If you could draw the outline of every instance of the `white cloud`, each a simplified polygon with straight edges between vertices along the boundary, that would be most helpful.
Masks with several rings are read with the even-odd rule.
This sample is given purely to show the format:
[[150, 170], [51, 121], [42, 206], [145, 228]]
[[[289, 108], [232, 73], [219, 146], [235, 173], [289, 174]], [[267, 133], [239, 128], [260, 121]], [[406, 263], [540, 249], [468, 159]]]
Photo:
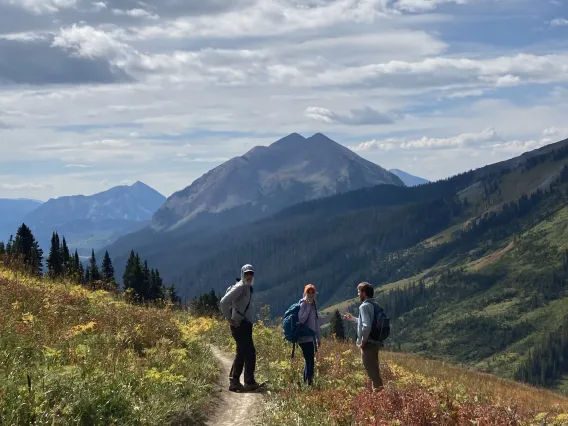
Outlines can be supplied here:
[[102, 10], [107, 9], [107, 5], [106, 3], [102, 1], [97, 1], [99, 2], [93, 2], [92, 5], [95, 10], [98, 11]]
[[561, 18], [557, 18], [552, 20], [551, 19], [550, 24], [552, 26], [568, 26], [568, 19]]
[[[504, 158], [520, 149], [563, 137], [562, 128], [568, 109], [568, 53], [560, 42], [553, 46], [535, 39], [509, 50], [477, 26], [475, 13], [484, 13], [485, 2], [470, 2], [467, 28], [457, 44], [445, 25], [459, 25], [461, 0], [307, 0], [253, 0], [192, 2], [168, 1], [76, 0], [24, 1], [6, 8], [7, 0], [0, 0], [0, 14], [12, 10], [15, 16], [24, 16], [23, 9], [37, 14], [19, 25], [0, 15], [0, 101], [0, 165], [26, 159], [52, 188], [28, 190], [27, 195], [58, 195], [101, 190], [125, 180], [142, 180], [167, 193], [179, 190], [212, 167], [257, 145], [265, 145], [293, 131], [308, 134], [321, 131], [348, 145], [365, 140], [370, 146], [357, 152], [384, 166], [411, 165], [417, 174], [434, 177]], [[74, 79], [99, 65], [111, 75], [94, 84]], [[16, 77], [52, 73], [49, 83], [12, 83]], [[13, 186], [30, 180], [23, 168], [19, 174], [0, 181]], [[20, 61], [22, 46], [37, 47], [27, 61]], [[64, 62], [51, 61], [55, 55], [83, 65], [77, 69]], [[1, 71], [14, 69], [6, 87]], [[523, 89], [530, 86], [531, 103], [527, 106]], [[541, 134], [556, 125], [557, 133]], [[553, 30], [547, 37], [557, 37], [559, 33]]]
[[260, 35], [272, 35], [289, 33], [304, 30], [313, 30], [345, 23], [364, 24], [370, 24], [382, 19], [388, 19], [396, 15], [396, 11], [388, 7], [388, 0], [340, 0], [320, 2], [317, 7], [310, 7], [299, 2], [294, 2], [287, 0], [258, 1], [245, 11], [241, 10], [234, 11], [221, 15], [216, 15], [193, 17], [186, 16], [154, 26], [140, 28], [135, 30], [136, 37], [143, 39], [158, 37], [174, 38], [197, 37], [230, 37]]
[[58, 47], [69, 50], [79, 57], [94, 58], [124, 59], [133, 49], [126, 44], [119, 41], [110, 33], [96, 29], [90, 26], [79, 26], [74, 24], [70, 27], [62, 28], [54, 38], [51, 46]]
[[47, 34], [43, 33], [33, 32], [19, 32], [21, 33], [16, 33], [0, 34], [0, 39], [9, 40], [11, 41], [30, 42], [47, 39]]
[[432, 10], [443, 4], [453, 3], [458, 4], [466, 4], [469, 0], [395, 0], [395, 5], [398, 9], [402, 10], [406, 10], [412, 12], [427, 11]]
[[495, 142], [501, 139], [494, 129], [489, 128], [477, 133], [465, 133], [450, 137], [442, 138], [423, 137], [418, 139], [408, 140], [401, 138], [391, 138], [383, 140], [377, 140], [375, 139], [357, 144], [350, 147], [354, 152], [379, 149], [380, 150], [389, 151], [394, 149], [411, 150], [434, 149], [453, 149], [473, 146], [477, 146], [481, 147], [490, 142]]
[[37, 190], [49, 188], [53, 186], [47, 183], [25, 182], [21, 182], [19, 183], [9, 183], [0, 185], [3, 189], [11, 191], [22, 191]]
[[113, 9], [112, 12], [113, 14], [121, 16], [127, 16], [139, 18], [144, 18], [154, 20], [161, 19], [158, 15], [152, 13], [144, 9], [136, 8], [134, 9], [123, 10], [121, 9]]
[[63, 9], [73, 8], [77, 6], [78, 0], [0, 0], [0, 3], [24, 9], [34, 14], [51, 13], [55, 13]]
[[338, 114], [328, 109], [319, 107], [309, 107], [305, 110], [304, 114], [309, 118], [331, 124], [338, 123], [348, 125], [373, 125], [390, 124], [394, 123], [393, 118], [370, 107], [366, 106], [365, 107], [352, 109], [349, 114]]

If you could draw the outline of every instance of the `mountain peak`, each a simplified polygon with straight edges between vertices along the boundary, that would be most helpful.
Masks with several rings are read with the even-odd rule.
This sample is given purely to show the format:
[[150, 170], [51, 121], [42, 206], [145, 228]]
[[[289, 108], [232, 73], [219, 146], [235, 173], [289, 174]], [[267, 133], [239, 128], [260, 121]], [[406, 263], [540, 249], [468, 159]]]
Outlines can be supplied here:
[[297, 133], [292, 133], [278, 140], [270, 145], [274, 147], [283, 146], [296, 145], [300, 144], [305, 143], [306, 139], [306, 138], [301, 135]]
[[202, 222], [209, 225], [221, 217], [227, 226], [266, 216], [294, 204], [351, 190], [381, 184], [404, 185], [400, 179], [379, 166], [366, 160], [321, 133], [317, 133], [308, 139], [297, 133], [292, 133], [265, 147], [255, 147], [242, 156], [233, 158], [203, 175], [186, 188], [173, 194], [153, 217], [154, 229], [173, 229], [186, 224], [186, 229], [203, 229]]
[[428, 183], [430, 182], [429, 180], [416, 176], [410, 174], [406, 172], [399, 169], [390, 169], [389, 172], [395, 175], [401, 179], [405, 185], [410, 187]]

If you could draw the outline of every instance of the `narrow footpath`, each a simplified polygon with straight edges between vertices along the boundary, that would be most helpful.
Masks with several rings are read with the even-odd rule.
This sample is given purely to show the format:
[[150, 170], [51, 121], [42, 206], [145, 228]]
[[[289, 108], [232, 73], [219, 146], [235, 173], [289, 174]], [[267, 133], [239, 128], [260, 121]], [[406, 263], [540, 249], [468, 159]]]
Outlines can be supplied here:
[[213, 412], [211, 417], [207, 423], [207, 426], [253, 426], [256, 419], [260, 412], [263, 402], [262, 395], [258, 393], [236, 393], [228, 391], [229, 381], [229, 374], [233, 359], [218, 348], [211, 345], [211, 349], [221, 368], [219, 384], [221, 388], [218, 399], [213, 404]]

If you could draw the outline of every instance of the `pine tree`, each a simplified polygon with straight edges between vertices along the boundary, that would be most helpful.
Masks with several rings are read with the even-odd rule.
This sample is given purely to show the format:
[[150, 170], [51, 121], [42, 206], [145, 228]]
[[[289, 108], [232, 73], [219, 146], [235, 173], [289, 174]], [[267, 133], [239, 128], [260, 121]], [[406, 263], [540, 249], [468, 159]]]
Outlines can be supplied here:
[[68, 248], [65, 237], [63, 237], [62, 242], [61, 250], [62, 262], [62, 267], [63, 275], [68, 277], [71, 273], [72, 269], [72, 260], [69, 248]]
[[345, 330], [342, 318], [340, 313], [339, 310], [336, 310], [333, 315], [330, 321], [330, 327], [332, 335], [334, 335], [337, 339], [344, 340], [345, 338]]
[[143, 277], [139, 294], [142, 296], [143, 300], [153, 300], [151, 296], [151, 281], [150, 272], [147, 261], [144, 261], [144, 264], [142, 269]]
[[132, 250], [127, 261], [124, 272], [122, 277], [125, 290], [134, 289], [134, 278], [135, 258], [134, 251]]
[[163, 281], [160, 275], [158, 270], [151, 269], [150, 274], [150, 300], [165, 300], [165, 294], [163, 285]]
[[62, 260], [60, 242], [58, 234], [55, 231], [52, 235], [50, 252], [46, 262], [48, 270], [48, 276], [52, 279], [56, 279], [62, 276], [63, 271], [62, 264]]
[[175, 305], [177, 305], [181, 304], [181, 299], [177, 294], [177, 292], [174, 285], [172, 284], [171, 286], [167, 288], [166, 293], [166, 299]]
[[89, 276], [90, 280], [89, 282], [93, 283], [101, 280], [101, 276], [96, 260], [94, 250], [92, 250], [92, 253], [89, 265]]
[[144, 274], [139, 255], [132, 250], [128, 259], [123, 276], [123, 281], [125, 290], [131, 290], [134, 294], [134, 301], [141, 302], [145, 299], [144, 284]]
[[105, 284], [105, 287], [110, 290], [113, 290], [118, 288], [115, 278], [114, 273], [114, 268], [108, 251], [106, 251], [104, 257], [102, 264], [102, 279]]
[[6, 256], [6, 249], [5, 245], [3, 241], [0, 241], [0, 262], [3, 262]]
[[11, 251], [10, 258], [19, 258], [30, 274], [37, 276], [41, 276], [43, 267], [43, 250], [41, 249], [30, 228], [23, 223], [18, 230], [12, 246], [10, 250]]
[[10, 237], [7, 244], [6, 245], [6, 256], [9, 257], [13, 254], [13, 246], [14, 242], [13, 235], [10, 235]]
[[88, 286], [91, 282], [92, 281], [91, 278], [90, 271], [91, 273], [90, 267], [87, 267], [85, 270], [84, 285]]
[[83, 284], [84, 276], [84, 269], [79, 257], [78, 252], [76, 249], [73, 257], [72, 268], [71, 266], [73, 281], [79, 284]]

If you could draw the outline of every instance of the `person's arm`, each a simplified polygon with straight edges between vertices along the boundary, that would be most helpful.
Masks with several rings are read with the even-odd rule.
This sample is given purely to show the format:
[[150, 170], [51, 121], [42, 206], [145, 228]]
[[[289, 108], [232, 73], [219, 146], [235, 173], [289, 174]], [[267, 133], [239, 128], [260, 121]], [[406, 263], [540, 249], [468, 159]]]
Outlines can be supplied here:
[[304, 324], [308, 321], [311, 306], [307, 303], [303, 301], [300, 305], [299, 313], [298, 314], [299, 322], [303, 324]]
[[348, 312], [344, 314], [344, 319], [345, 319], [352, 322], [357, 322], [357, 318], [356, 318], [350, 313]]
[[234, 285], [232, 289], [220, 300], [220, 307], [223, 315], [227, 320], [231, 321], [231, 306], [236, 299], [242, 294], [244, 288], [243, 285]]
[[316, 319], [317, 330], [316, 331], [316, 341], [318, 345], [318, 347], [321, 343], [321, 331], [320, 320], [319, 315]]
[[373, 305], [367, 303], [361, 305], [359, 309], [360, 309], [360, 314], [362, 324], [361, 325], [361, 347], [364, 347], [369, 337], [371, 330], [372, 326], [373, 312]]

